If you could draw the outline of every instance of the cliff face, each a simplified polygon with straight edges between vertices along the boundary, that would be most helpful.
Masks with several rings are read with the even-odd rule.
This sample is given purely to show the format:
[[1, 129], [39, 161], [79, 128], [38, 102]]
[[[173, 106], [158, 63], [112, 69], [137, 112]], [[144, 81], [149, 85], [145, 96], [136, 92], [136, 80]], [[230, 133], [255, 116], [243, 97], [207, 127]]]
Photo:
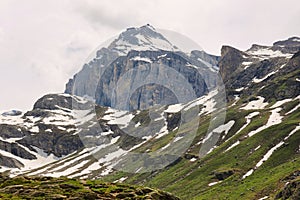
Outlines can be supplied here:
[[226, 83], [236, 72], [236, 71], [243, 60], [243, 55], [244, 53], [232, 47], [228, 46], [223, 46], [221, 50], [221, 56], [220, 61], [218, 64], [220, 71], [221, 76], [224, 82]]
[[[241, 93], [248, 96], [257, 93], [263, 96], [268, 100], [274, 98], [277, 100], [281, 100], [287, 98], [293, 98], [299, 95], [299, 81], [296, 80], [299, 75], [299, 58], [300, 40], [296, 36], [283, 41], [276, 42], [271, 46], [252, 45], [250, 49], [244, 52], [238, 50], [227, 46], [222, 47], [222, 54], [218, 65], [220, 69], [220, 73], [223, 79], [227, 92], [228, 98], [231, 99], [236, 95]], [[282, 77], [287, 77], [288, 75], [289, 79], [285, 79]]]
[[103, 72], [105, 67], [109, 65], [112, 62], [118, 57], [117, 53], [109, 49], [105, 48], [101, 48], [96, 54], [96, 57], [92, 59], [89, 63], [85, 64], [81, 70], [76, 74], [74, 76], [66, 85], [65, 93], [70, 94], [72, 94], [80, 96], [85, 96], [93, 98], [95, 98], [95, 93], [98, 82], [100, 78], [100, 76]]
[[[216, 65], [219, 57], [210, 55], [202, 51], [193, 51], [186, 54], [172, 44], [162, 35], [149, 25], [138, 28], [130, 28], [120, 34], [108, 47], [104, 47], [98, 51], [95, 58], [83, 66], [82, 70], [79, 72], [67, 83], [65, 93], [88, 97], [95, 100], [97, 104], [110, 107], [128, 110], [137, 109], [145, 109], [155, 105], [167, 105], [179, 102], [183, 103], [201, 96], [216, 86], [217, 80], [217, 70]], [[192, 88], [192, 95], [185, 91], [186, 87], [187, 86]], [[183, 78], [186, 86], [179, 83]], [[119, 105], [125, 101], [127, 105]], [[179, 94], [175, 94], [174, 89], [176, 89]], [[189, 98], [182, 98], [183, 94]], [[125, 93], [120, 95], [120, 90]]]
[[[108, 66], [103, 73], [99, 81], [95, 95], [97, 104], [112, 107], [116, 107], [123, 110], [144, 109], [157, 104], [164, 105], [173, 104], [178, 102], [185, 103], [203, 95], [208, 92], [207, 86], [204, 79], [195, 67], [194, 67], [183, 57], [173, 52], [155, 51], [143, 51], [145, 52], [130, 51], [126, 56], [120, 57]], [[188, 88], [183, 84], [186, 84], [191, 87], [193, 96], [184, 95], [189, 93]]]

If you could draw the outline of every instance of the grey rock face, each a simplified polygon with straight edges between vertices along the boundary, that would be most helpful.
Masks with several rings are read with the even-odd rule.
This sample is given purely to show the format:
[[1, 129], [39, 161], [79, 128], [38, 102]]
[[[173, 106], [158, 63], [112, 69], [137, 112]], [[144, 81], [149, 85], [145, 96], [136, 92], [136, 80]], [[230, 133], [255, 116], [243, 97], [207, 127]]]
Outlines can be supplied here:
[[74, 75], [73, 79], [70, 79], [68, 83], [66, 84], [66, 88], [65, 93], [69, 94], [73, 94], [79, 96], [87, 96], [93, 98], [95, 98], [95, 93], [97, 85], [101, 75], [104, 70], [104, 68], [112, 62], [118, 57], [118, 53], [106, 48], [103, 48], [96, 52], [96, 57], [88, 63], [84, 65], [80, 72]]
[[297, 53], [300, 49], [300, 38], [298, 37], [292, 37], [286, 40], [280, 41], [274, 43], [272, 48], [275, 50], [279, 50], [285, 53], [289, 53], [293, 54]]
[[[127, 110], [132, 109], [144, 109], [157, 104], [165, 105], [179, 102], [183, 103], [182, 99], [170, 89], [164, 87], [172, 88], [171, 84], [176, 84], [179, 93], [185, 94], [186, 87], [181, 82], [177, 82], [178, 76], [182, 76], [193, 90], [194, 96], [186, 97], [185, 102], [201, 96], [207, 92], [207, 86], [204, 79], [196, 68], [191, 66], [188, 60], [173, 52], [155, 51], [146, 51], [140, 52], [134, 51], [130, 51], [127, 56], [120, 57], [106, 68], [99, 82], [96, 93], [96, 104]], [[126, 89], [128, 92], [118, 98], [115, 94], [119, 94]], [[130, 100], [129, 104], [125, 104], [119, 107], [120, 103], [128, 101], [128, 97]], [[149, 59], [149, 62], [139, 58]], [[118, 82], [122, 79], [122, 85]], [[127, 107], [132, 104], [131, 108]], [[123, 89], [116, 90], [121, 87]], [[138, 56], [139, 59], [135, 60]]]
[[129, 110], [144, 110], [148, 108], [149, 107], [157, 105], [163, 105], [174, 104], [178, 103], [178, 100], [175, 94], [169, 89], [160, 85], [152, 84], [147, 84], [149, 85], [144, 85], [139, 88], [131, 95], [130, 100]]
[[[219, 65], [221, 75], [225, 84], [227, 95], [229, 99], [232, 99], [234, 95], [241, 94], [246, 96], [257, 95], [263, 96], [268, 100], [274, 99], [279, 100], [289, 98], [293, 98], [299, 95], [300, 88], [299, 87], [300, 82], [295, 80], [299, 77], [299, 73], [296, 73], [300, 64], [299, 57], [299, 52], [295, 51], [300, 48], [300, 40], [295, 37], [287, 40], [276, 42], [271, 47], [258, 45], [254, 45], [248, 50], [244, 52], [238, 50], [231, 47], [226, 46], [222, 48], [222, 53]], [[240, 88], [245, 88], [241, 91], [235, 91]], [[291, 77], [288, 79], [283, 79], [280, 77], [287, 77]]]
[[[78, 73], [67, 83], [65, 93], [89, 97], [95, 100], [100, 105], [115, 107], [116, 103], [111, 97], [116, 95], [113, 87], [125, 73], [132, 69], [137, 69], [138, 64], [146, 66], [142, 76], [143, 78], [147, 77], [146, 73], [151, 74], [151, 65], [155, 65], [162, 64], [175, 70], [188, 80], [188, 84], [190, 84], [195, 91], [195, 98], [200, 96], [216, 86], [217, 82], [216, 78], [218, 57], [210, 55], [202, 51], [193, 51], [188, 55], [182, 52], [175, 46], [170, 43], [163, 35], [159, 33], [149, 25], [138, 28], [129, 28], [118, 36], [107, 48], [101, 48], [97, 53], [95, 58], [91, 61], [83, 66], [82, 70]], [[136, 90], [132, 91], [132, 82], [122, 89], [133, 92], [129, 105], [134, 105], [136, 106], [118, 107], [120, 109], [144, 109], [152, 105], [159, 104], [171, 104], [175, 102], [183, 102], [175, 98], [176, 94], [168, 88], [160, 86], [153, 87], [150, 83]], [[140, 60], [130, 60], [139, 56], [154, 61], [150, 65]], [[172, 81], [177, 77], [166, 77], [166, 80]], [[135, 74], [130, 78], [134, 79], [140, 74]], [[161, 71], [158, 73], [162, 74], [165, 72]], [[193, 66], [198, 69], [192, 69]], [[188, 100], [194, 99], [192, 97]]]
[[244, 53], [232, 47], [228, 46], [223, 46], [221, 50], [221, 56], [220, 61], [218, 64], [220, 69], [220, 73], [225, 84], [231, 77], [232, 77], [242, 62]]
[[[69, 109], [87, 109], [91, 107], [92, 106], [91, 102], [84, 102], [82, 103], [80, 99], [78, 97], [69, 95], [59, 94], [48, 94], [37, 100], [37, 101], [34, 105], [34, 107], [32, 111], [30, 111], [30, 114], [32, 114], [39, 109], [42, 110], [53, 110], [62, 108]], [[38, 115], [39, 113], [40, 115], [44, 112], [42, 111], [38, 111]], [[28, 112], [27, 114], [24, 115], [28, 115]], [[43, 114], [44, 116], [45, 114], [45, 113]]]
[[[38, 153], [36, 147], [48, 155], [52, 154], [57, 157], [69, 154], [83, 147], [83, 145], [78, 135], [73, 135], [76, 129], [74, 122], [73, 110], [89, 109], [93, 108], [94, 103], [83, 100], [82, 98], [65, 94], [50, 94], [42, 97], [34, 105], [33, 110], [26, 112], [23, 116], [19, 116], [20, 124], [0, 124], [0, 137], [9, 142], [7, 142], [0, 140], [0, 149], [11, 153], [12, 154], [21, 158], [32, 160], [38, 158], [30, 152], [30, 151]], [[4, 157], [0, 156], [4, 163], [6, 159], [10, 166], [20, 167], [19, 162], [12, 160], [8, 160]], [[33, 126], [38, 132], [32, 130]]]
[[18, 156], [25, 159], [31, 159], [29, 160], [36, 159], [36, 157], [35, 156], [31, 154], [23, 148], [18, 145], [15, 143], [10, 143], [2, 141], [0, 141], [0, 149], [8, 152], [11, 152], [13, 155]]
[[60, 157], [64, 155], [67, 155], [76, 151], [83, 147], [83, 145], [78, 135], [75, 135], [69, 134], [64, 131], [61, 131], [57, 130], [53, 133], [50, 133], [41, 131], [39, 134], [31, 135], [28, 136], [19, 141], [19, 143], [29, 148], [31, 147], [29, 146], [34, 146], [39, 148], [43, 150], [44, 152], [48, 154], [52, 154], [58, 157]]
[[[18, 142], [23, 145], [29, 148], [32, 145], [41, 149], [48, 154], [52, 154], [58, 157], [69, 154], [83, 147], [83, 145], [78, 135], [73, 135], [74, 131], [65, 131], [69, 129], [71, 130], [76, 128], [72, 121], [73, 120], [73, 116], [71, 112], [74, 110], [85, 110], [92, 109], [94, 105], [92, 102], [86, 101], [81, 98], [74, 96], [63, 94], [50, 94], [44, 96], [37, 101], [34, 105], [34, 109], [24, 114], [25, 118], [29, 116], [40, 119], [34, 124], [39, 127], [39, 134], [28, 134]], [[68, 121], [65, 125], [46, 124], [42, 121], [46, 118], [52, 117], [55, 113], [63, 111], [70, 121], [68, 125]], [[46, 130], [51, 130], [51, 132], [47, 132]]]
[[15, 138], [19, 138], [23, 137], [28, 134], [30, 133], [25, 130], [26, 129], [21, 129], [21, 128], [14, 125], [4, 124], [0, 124], [0, 137], [5, 138], [3, 139]]
[[[261, 90], [259, 91], [259, 95], [260, 94], [268, 99], [274, 98], [278, 100], [281, 100], [289, 98], [294, 98], [300, 95], [300, 83], [298, 80], [297, 82], [297, 77], [300, 77], [300, 73], [299, 69], [300, 63], [300, 51], [297, 53], [287, 62], [285, 67], [280, 71], [275, 75], [277, 76], [270, 77], [270, 78], [269, 82], [272, 84], [269, 84]], [[289, 79], [285, 80], [280, 78], [281, 77], [289, 77]]]
[[22, 163], [15, 159], [5, 156], [4, 156], [0, 154], [0, 166], [4, 166], [10, 168], [20, 168], [24, 166]]
[[96, 52], [96, 57], [88, 63], [83, 66], [82, 70], [78, 73], [66, 84], [66, 88], [65, 93], [72, 94], [80, 96], [88, 96], [95, 99], [95, 94], [97, 85], [102, 73], [103, 73], [105, 67], [111, 64], [117, 57], [126, 55], [130, 50], [138, 49], [143, 50], [160, 50], [160, 47], [153, 43], [152, 39], [163, 42], [170, 50], [177, 50], [164, 36], [157, 32], [156, 32], [154, 28], [149, 25], [138, 28], [129, 28], [125, 31], [120, 34], [107, 48], [105, 46]]

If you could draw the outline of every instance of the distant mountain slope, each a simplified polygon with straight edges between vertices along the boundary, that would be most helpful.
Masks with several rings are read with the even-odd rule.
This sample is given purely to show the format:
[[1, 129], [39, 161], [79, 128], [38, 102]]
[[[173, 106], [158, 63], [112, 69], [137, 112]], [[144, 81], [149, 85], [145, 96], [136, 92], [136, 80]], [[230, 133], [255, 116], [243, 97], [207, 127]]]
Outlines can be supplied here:
[[273, 98], [276, 100], [281, 100], [287, 98], [294, 98], [300, 94], [300, 82], [298, 81], [299, 77], [299, 53], [300, 45], [299, 38], [294, 37], [284, 41], [275, 42], [273, 46], [266, 46], [254, 45], [247, 51], [243, 52], [228, 46], [222, 47], [222, 56], [219, 65], [222, 76], [229, 98], [232, 98], [235, 94], [243, 96], [243, 95], [248, 96], [256, 93], [263, 96], [269, 100]]

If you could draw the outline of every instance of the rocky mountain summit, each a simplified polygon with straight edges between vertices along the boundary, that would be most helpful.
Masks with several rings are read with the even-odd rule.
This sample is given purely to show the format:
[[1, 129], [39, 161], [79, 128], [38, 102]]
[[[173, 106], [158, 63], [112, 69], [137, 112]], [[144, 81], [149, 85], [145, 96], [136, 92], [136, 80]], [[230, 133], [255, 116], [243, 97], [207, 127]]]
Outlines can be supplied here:
[[[0, 185], [0, 198], [11, 198], [11, 194], [22, 196], [27, 191], [33, 195], [43, 191], [43, 183], [59, 192], [65, 189], [79, 192], [74, 196], [81, 198], [85, 189], [88, 194], [98, 198], [103, 194], [108, 198], [114, 198], [125, 190], [122, 186], [116, 185], [122, 182], [158, 188], [173, 193], [183, 199], [295, 199], [299, 197], [300, 135], [300, 38], [294, 37], [275, 43], [271, 46], [253, 45], [249, 50], [241, 51], [229, 46], [222, 46], [221, 57], [210, 55], [202, 51], [183, 52], [152, 27], [148, 25], [138, 28], [130, 28], [123, 32], [107, 47], [103, 47], [97, 52], [96, 57], [84, 66], [69, 82], [65, 94], [48, 94], [38, 99], [31, 111], [25, 112], [11, 111], [0, 115], [0, 171], [17, 178], [11, 179], [6, 178]], [[152, 190], [142, 194], [135, 189], [125, 188], [129, 195], [157, 198], [159, 192]], [[99, 179], [117, 184], [109, 185], [96, 182], [84, 182], [88, 179]], [[185, 98], [178, 98], [189, 92], [188, 84], [194, 94]], [[153, 77], [160, 77], [160, 82], [146, 82]], [[58, 193], [62, 199], [69, 198], [68, 194]], [[225, 88], [221, 86], [218, 77], [222, 77]], [[62, 176], [70, 178], [49, 178]], [[130, 82], [126, 82], [127, 77], [131, 77]], [[21, 183], [16, 186], [12, 183]]]
[[[210, 55], [202, 51], [183, 52], [178, 48], [170, 43], [166, 38], [150, 25], [146, 25], [138, 28], [129, 28], [118, 36], [108, 47], [104, 47], [97, 51], [95, 58], [83, 66], [82, 70], [73, 77], [67, 84], [65, 93], [81, 96], [87, 96], [95, 100], [97, 104], [125, 110], [144, 109], [157, 104], [161, 105], [165, 105], [177, 103], [185, 103], [203, 95], [207, 94], [208, 90], [215, 87], [218, 82], [216, 65], [219, 57]], [[174, 84], [179, 84], [170, 80], [178, 81], [179, 74], [192, 86], [194, 97], [186, 94], [184, 99], [179, 98], [170, 92]], [[126, 92], [132, 96], [121, 95], [120, 99], [114, 94], [124, 90], [122, 86], [126, 87]], [[120, 106], [120, 102], [124, 102], [124, 98], [129, 98], [129, 105], [134, 105], [133, 107], [129, 106]], [[129, 78], [132, 82], [127, 85], [118, 82]], [[181, 87], [182, 91], [177, 91], [183, 94], [188, 92], [184, 91], [185, 87]]]

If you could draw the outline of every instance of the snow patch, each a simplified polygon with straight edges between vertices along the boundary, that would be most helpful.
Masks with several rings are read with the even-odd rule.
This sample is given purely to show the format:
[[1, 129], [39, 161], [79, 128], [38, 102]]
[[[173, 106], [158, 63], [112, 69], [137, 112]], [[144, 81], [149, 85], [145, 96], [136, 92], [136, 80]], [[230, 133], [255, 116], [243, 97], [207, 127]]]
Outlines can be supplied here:
[[253, 62], [249, 62], [243, 61], [245, 62], [242, 62], [243, 67], [244, 65], [244, 70], [248, 68], [248, 66], [249, 68], [252, 63], [253, 65]]
[[212, 91], [206, 95], [199, 98], [193, 101], [188, 103], [184, 109], [184, 111], [186, 111], [196, 106], [203, 105], [206, 107], [200, 111], [199, 115], [200, 115], [206, 112], [208, 114], [214, 111], [214, 107], [216, 104], [216, 103], [212, 97], [213, 97], [218, 94], [218, 91], [216, 90], [214, 90]]
[[290, 132], [290, 134], [283, 139], [286, 140], [290, 137], [295, 133], [300, 130], [300, 123], [299, 126], [298, 126]]
[[121, 117], [117, 118], [115, 118], [115, 119], [108, 122], [108, 124], [115, 124], [119, 125], [123, 128], [128, 126], [130, 121], [134, 118], [134, 115], [132, 114], [128, 114]]
[[113, 182], [116, 183], [121, 183], [125, 181], [128, 177], [121, 177], [121, 178]]
[[292, 99], [283, 99], [285, 100], [278, 101], [273, 105], [269, 108], [275, 108], [279, 107], [284, 104], [288, 102], [292, 101]]
[[269, 196], [264, 196], [266, 197], [263, 197], [257, 200], [264, 200], [269, 198]]
[[0, 140], [5, 142], [12, 143], [13, 143], [19, 140], [23, 139], [23, 137], [17, 138], [9, 138], [5, 139], [1, 137], [0, 136]]
[[34, 126], [28, 130], [31, 132], [38, 133], [39, 131], [39, 127], [38, 126]]
[[72, 174], [80, 170], [80, 168], [81, 168], [89, 162], [89, 160], [85, 160], [83, 161], [82, 161], [76, 165], [72, 166], [73, 167], [69, 167], [65, 170], [60, 172], [49, 173], [45, 175], [47, 176], [56, 177], [67, 176]]
[[269, 58], [282, 57], [290, 58], [294, 55], [292, 54], [286, 54], [278, 50], [274, 51], [269, 47], [265, 48], [262, 47], [262, 48], [256, 50], [248, 51], [246, 52], [252, 55], [256, 56], [262, 59], [267, 59]]
[[229, 151], [231, 149], [240, 144], [240, 141], [239, 140], [237, 141], [225, 150], [225, 152]]
[[149, 58], [136, 56], [136, 57], [129, 59], [132, 60], [137, 61], [141, 61], [145, 62], [152, 63], [152, 62]]
[[110, 124], [116, 124], [123, 128], [127, 127], [134, 116], [132, 113], [128, 114], [128, 112], [127, 111], [115, 110], [111, 108], [109, 108], [105, 113], [106, 115], [101, 119], [110, 121], [107, 123]]
[[185, 105], [179, 104], [175, 104], [173, 105], [169, 105], [167, 110], [163, 111], [166, 113], [177, 113], [177, 112], [181, 111], [184, 106]]
[[[246, 119], [246, 124], [243, 125], [235, 134], [235, 135], [239, 133], [250, 124], [252, 118], [260, 114], [258, 113], [260, 112], [255, 111], [257, 112], [253, 112], [249, 114], [245, 117]], [[240, 144], [240, 141], [238, 141], [236, 142], [226, 149], [225, 152], [229, 151], [231, 149]], [[226, 142], [233, 138], [235, 136], [233, 136], [226, 141]]]
[[229, 131], [234, 124], [236, 122], [233, 120], [231, 120], [225, 124], [221, 125], [213, 130], [213, 131], [209, 133], [203, 141], [204, 144], [213, 134], [214, 133], [220, 133], [225, 132], [224, 135], [225, 137]]
[[239, 109], [249, 110], [254, 109], [262, 109], [264, 108], [268, 105], [267, 101], [265, 104], [264, 101], [264, 97], [258, 96], [257, 98], [259, 99], [251, 101], [250, 101], [247, 105]]
[[167, 56], [167, 54], [165, 54], [158, 56], [157, 59], [162, 58]]
[[256, 168], [260, 167], [263, 163], [269, 159], [275, 150], [276, 150], [284, 144], [283, 140], [282, 142], [279, 143], [268, 151], [260, 161], [256, 164]]
[[285, 67], [286, 65], [287, 64], [283, 64], [280, 68], [281, 69]]
[[190, 67], [198, 69], [198, 67], [189, 63], [185, 65], [188, 67]]
[[282, 118], [284, 118], [280, 115], [279, 111], [280, 112], [282, 108], [277, 108], [271, 111], [271, 113], [270, 118], [269, 116], [268, 122], [264, 125], [255, 130], [250, 132], [249, 134], [248, 132], [248, 137], [251, 137], [256, 134], [274, 125], [280, 124], [282, 122]]
[[245, 87], [243, 87], [235, 89], [235, 91], [239, 92], [245, 89], [243, 88]]
[[244, 179], [252, 174], [254, 171], [252, 168], [251, 170], [250, 170], [244, 175], [243, 175], [242, 179]]
[[149, 37], [148, 35], [144, 35], [139, 33], [135, 35], [130, 35], [133, 36], [138, 40], [137, 44], [134, 44], [122, 37], [122, 33], [120, 39], [119, 37], [117, 41], [115, 41], [115, 45], [112, 50], [116, 51], [119, 55], [126, 55], [129, 51], [133, 50], [140, 51], [154, 50], [153, 51], [161, 50], [172, 51], [179, 50], [179, 49], [173, 46], [170, 42], [163, 38]]
[[260, 167], [263, 163], [269, 159], [274, 152], [275, 151], [279, 148], [284, 144], [284, 141], [282, 141], [276, 145], [269, 150], [263, 157], [256, 165], [254, 169], [252, 169], [246, 173], [243, 177], [243, 179], [251, 175], [254, 171], [255, 170]]
[[261, 145], [258, 146], [253, 150], [256, 151], [259, 149], [260, 149]]
[[[284, 115], [286, 115], [290, 114], [296, 111], [300, 106], [300, 104], [299, 104], [296, 106], [288, 112]], [[300, 96], [297, 97], [292, 100], [300, 100]]]
[[300, 42], [300, 39], [299, 38], [295, 38], [291, 41]]
[[15, 169], [17, 168], [11, 169], [11, 176], [15, 176], [22, 173], [26, 172], [33, 169], [38, 168], [43, 165], [46, 165], [53, 162], [58, 160], [58, 158], [52, 154], [49, 155], [44, 152], [41, 150], [35, 147], [38, 151], [38, 153], [34, 151], [32, 151], [28, 148], [24, 146], [19, 144], [19, 146], [23, 148], [30, 153], [35, 156], [36, 156], [37, 159], [30, 160], [26, 159], [16, 156], [9, 152], [3, 151], [5, 150], [0, 150], [0, 154], [17, 160], [23, 164], [25, 166], [20, 169]]
[[217, 184], [223, 182], [221, 181], [216, 181], [218, 182], [213, 182], [208, 184], [209, 188], [210, 187]]
[[260, 79], [256, 78], [253, 79], [254, 84], [255, 83], [259, 83], [263, 81], [274, 74], [278, 72], [278, 70], [271, 72], [264, 77]]
[[139, 122], [135, 124], [135, 128], [139, 127], [141, 124], [140, 122]]

